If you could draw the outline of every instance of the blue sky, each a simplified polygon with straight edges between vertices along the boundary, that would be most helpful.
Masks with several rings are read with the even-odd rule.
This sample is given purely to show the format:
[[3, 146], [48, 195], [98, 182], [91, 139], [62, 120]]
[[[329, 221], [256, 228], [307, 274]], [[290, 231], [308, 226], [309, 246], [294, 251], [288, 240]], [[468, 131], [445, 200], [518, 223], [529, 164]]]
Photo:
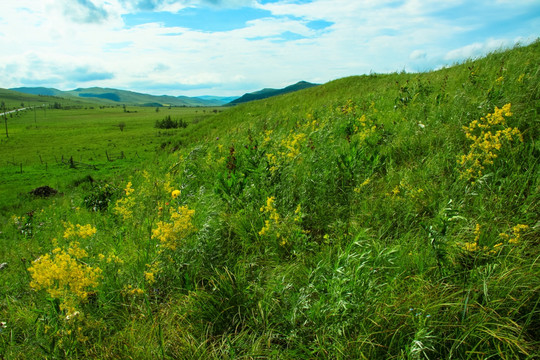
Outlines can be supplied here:
[[1, 2], [0, 10], [0, 87], [45, 86], [64, 90], [94, 86], [111, 87], [155, 94], [184, 95], [212, 95], [233, 96], [267, 87], [280, 88], [302, 80], [320, 83], [351, 75], [400, 71], [426, 71], [440, 68], [499, 49], [532, 42], [540, 36], [540, 1], [533, 0], [265, 0], [18, 0]]

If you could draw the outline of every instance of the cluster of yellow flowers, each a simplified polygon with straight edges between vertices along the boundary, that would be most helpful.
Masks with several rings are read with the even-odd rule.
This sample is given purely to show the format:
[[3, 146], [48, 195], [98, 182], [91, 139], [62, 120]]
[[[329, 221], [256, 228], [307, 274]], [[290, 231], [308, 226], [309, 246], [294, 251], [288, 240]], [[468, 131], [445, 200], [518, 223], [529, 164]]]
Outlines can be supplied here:
[[269, 237], [274, 236], [279, 241], [279, 245], [284, 246], [289, 244], [288, 238], [291, 236], [293, 229], [298, 228], [298, 223], [300, 223], [303, 216], [300, 203], [296, 208], [293, 216], [285, 216], [283, 219], [279, 214], [275, 206], [275, 197], [267, 197], [266, 204], [261, 207], [260, 211], [267, 216], [265, 223], [259, 233], [260, 236], [265, 236]]
[[279, 164], [276, 155], [272, 153], [266, 153], [267, 160], [270, 167], [269, 169], [273, 176], [278, 169]]
[[529, 226], [527, 225], [522, 224], [518, 224], [512, 228], [512, 234], [510, 235], [506, 233], [502, 233], [498, 235], [505, 240], [510, 244], [515, 244], [519, 243], [521, 237], [521, 233], [529, 228]]
[[34, 261], [32, 265], [28, 270], [32, 279], [29, 285], [36, 290], [46, 290], [51, 297], [62, 300], [62, 308], [72, 312], [74, 311], [73, 305], [74, 301], [85, 301], [90, 291], [98, 286], [98, 280], [101, 275], [101, 269], [98, 267], [92, 267], [79, 261], [79, 259], [87, 256], [86, 251], [79, 248], [79, 243], [75, 242], [70, 244], [70, 246], [67, 251], [59, 247], [53, 250], [51, 254], [47, 254]]
[[141, 289], [137, 287], [133, 287], [130, 283], [129, 285], [126, 285], [123, 289], [124, 294], [129, 295], [136, 296], [140, 296], [144, 294], [144, 290]]
[[290, 159], [295, 159], [300, 155], [301, 151], [301, 146], [304, 141], [307, 137], [305, 133], [300, 132], [298, 133], [291, 131], [288, 137], [282, 140], [281, 145], [287, 150], [279, 154]]
[[353, 137], [362, 143], [372, 134], [376, 132], [376, 127], [371, 120], [367, 119], [366, 115], [362, 115], [361, 117], [357, 119], [354, 125], [354, 130]]
[[132, 187], [132, 183], [128, 182], [124, 191], [126, 196], [116, 201], [114, 211], [121, 216], [125, 221], [132, 217], [134, 201], [131, 195], [134, 191]]
[[264, 133], [263, 143], [262, 145], [264, 146], [268, 144], [271, 140], [271, 136], [273, 132], [273, 130], [265, 130]]
[[73, 238], [87, 238], [93, 236], [97, 232], [96, 228], [91, 225], [92, 224], [82, 225], [78, 224], [74, 225], [66, 221], [64, 224], [65, 229], [63, 237], [66, 239]]
[[394, 187], [392, 191], [387, 195], [391, 196], [395, 200], [402, 200], [406, 197], [414, 201], [420, 201], [424, 192], [423, 188], [415, 188], [402, 179], [399, 184]]
[[[353, 189], [353, 191], [357, 193], [361, 193], [363, 188], [367, 186], [371, 181], [371, 178], [368, 178], [365, 180], [358, 186]], [[399, 187], [398, 190], [399, 192]]]
[[132, 183], [130, 182], [128, 182], [125, 189], [124, 188], [125, 194], [126, 196], [130, 196], [134, 191], [134, 189], [132, 187]]
[[165, 178], [163, 184], [164, 189], [167, 193], [171, 193], [175, 190], [171, 183], [172, 183], [171, 175], [168, 172], [165, 176]]
[[[274, 204], [275, 202], [275, 197], [268, 197], [265, 205], [260, 208], [260, 211], [268, 215], [269, 219], [265, 220], [265, 224], [261, 230], [259, 231], [259, 235], [263, 236], [269, 233], [272, 228], [277, 228], [279, 224], [280, 217]], [[279, 238], [281, 236], [278, 230], [275, 235]]]
[[120, 264], [118, 265], [124, 264], [124, 261], [120, 258], [114, 254], [111, 254], [107, 257], [104, 255], [100, 253], [98, 256], [100, 260], [104, 260], [106, 257], [106, 262], [109, 263]]
[[[461, 243], [461, 248], [466, 251], [471, 252], [475, 252], [482, 249], [479, 245], [479, 241], [481, 233], [481, 227], [477, 222], [474, 233], [475, 237], [473, 241], [471, 242], [466, 242], [462, 244]], [[487, 250], [487, 247], [484, 247], [484, 250]]]
[[145, 279], [148, 283], [150, 285], [154, 284], [156, 280], [155, 276], [160, 273], [161, 269], [160, 270], [161, 261], [157, 261], [152, 264], [146, 264], [147, 269], [149, 270], [144, 272], [145, 278]]
[[[505, 242], [500, 242], [496, 244], [491, 248], [487, 246], [480, 246], [479, 241], [481, 233], [481, 228], [480, 224], [476, 224], [474, 232], [475, 237], [472, 242], [466, 242], [458, 244], [460, 248], [468, 252], [472, 253], [481, 251], [487, 254], [495, 254], [501, 250]], [[499, 234], [500, 238], [501, 238], [509, 244], [515, 245], [515, 244], [519, 243], [521, 236], [522, 232], [528, 229], [530, 226], [522, 224], [518, 224], [512, 228], [512, 234], [504, 233]]]
[[348, 99], [345, 105], [341, 106], [339, 109], [340, 112], [345, 115], [352, 114], [356, 113], [357, 107], [357, 105], [351, 100], [353, 99]]
[[512, 116], [510, 102], [500, 109], [496, 107], [493, 113], [487, 115], [479, 120], [474, 120], [467, 126], [463, 127], [467, 138], [473, 142], [470, 146], [470, 150], [468, 154], [461, 156], [458, 160], [458, 164], [464, 168], [461, 172], [461, 177], [473, 181], [482, 176], [486, 165], [490, 165], [498, 155], [504, 141], [511, 142], [516, 138], [523, 142], [522, 133], [516, 128], [507, 127], [505, 117]]
[[192, 223], [192, 219], [196, 210], [190, 210], [187, 206], [178, 207], [177, 211], [171, 213], [171, 222], [158, 221], [157, 228], [152, 230], [152, 238], [159, 240], [164, 248], [174, 251], [180, 243], [180, 241], [195, 231], [195, 228]]

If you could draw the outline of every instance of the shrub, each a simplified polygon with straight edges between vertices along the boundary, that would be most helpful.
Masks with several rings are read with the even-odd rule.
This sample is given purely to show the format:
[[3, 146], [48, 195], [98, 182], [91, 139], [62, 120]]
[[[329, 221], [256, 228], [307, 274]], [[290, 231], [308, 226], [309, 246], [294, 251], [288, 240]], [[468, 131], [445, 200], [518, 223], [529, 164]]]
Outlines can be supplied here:
[[170, 115], [168, 115], [162, 120], [156, 120], [155, 127], [156, 128], [163, 129], [167, 129], [186, 128], [188, 124], [185, 121], [181, 119], [173, 120]]

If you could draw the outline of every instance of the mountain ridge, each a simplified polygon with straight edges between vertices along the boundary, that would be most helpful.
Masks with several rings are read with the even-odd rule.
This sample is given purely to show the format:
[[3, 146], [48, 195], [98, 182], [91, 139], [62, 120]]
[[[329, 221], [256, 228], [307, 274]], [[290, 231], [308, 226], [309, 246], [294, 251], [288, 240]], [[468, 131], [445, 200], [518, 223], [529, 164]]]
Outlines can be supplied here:
[[114, 104], [122, 104], [144, 106], [154, 106], [158, 107], [163, 106], [213, 106], [234, 105], [251, 101], [258, 100], [304, 89], [319, 85], [304, 81], [300, 81], [296, 83], [280, 89], [266, 88], [239, 96], [228, 96], [224, 97], [212, 95], [207, 95], [192, 97], [182, 95], [178, 96], [166, 95], [154, 95], [127, 90], [104, 87], [98, 87], [78, 88], [71, 90], [61, 90], [50, 87], [18, 87], [6, 89], [26, 94], [42, 96], [52, 96], [68, 98], [72, 100], [93, 99], [101, 103]]
[[253, 92], [247, 93], [236, 99], [230, 102], [228, 105], [234, 105], [238, 104], [252, 101], [256, 100], [260, 100], [275, 96], [297, 91], [320, 85], [304, 81], [300, 81], [296, 83], [280, 89], [266, 88]]
[[163, 95], [154, 95], [136, 92], [135, 91], [110, 88], [95, 87], [83, 88], [78, 88], [71, 90], [64, 91], [53, 88], [39, 87], [21, 87], [17, 88], [10, 88], [9, 90], [35, 95], [58, 96], [70, 98], [96, 98], [99, 102], [116, 103], [114, 104], [122, 103], [130, 105], [149, 106], [221, 106], [227, 102], [218, 99], [208, 100], [195, 97]]

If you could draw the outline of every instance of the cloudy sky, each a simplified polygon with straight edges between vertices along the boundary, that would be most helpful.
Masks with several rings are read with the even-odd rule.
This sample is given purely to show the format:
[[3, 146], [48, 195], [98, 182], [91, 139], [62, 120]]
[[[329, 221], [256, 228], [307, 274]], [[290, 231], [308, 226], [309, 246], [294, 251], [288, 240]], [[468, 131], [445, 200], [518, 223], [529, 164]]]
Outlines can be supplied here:
[[280, 88], [302, 80], [319, 83], [351, 75], [400, 71], [425, 71], [483, 55], [491, 51], [517, 43], [528, 44], [540, 36], [540, 1], [536, 0], [107, 0], [0, 0], [0, 87], [41, 86], [70, 90], [79, 87], [103, 86], [154, 94], [185, 95], [237, 95], [267, 87]]

